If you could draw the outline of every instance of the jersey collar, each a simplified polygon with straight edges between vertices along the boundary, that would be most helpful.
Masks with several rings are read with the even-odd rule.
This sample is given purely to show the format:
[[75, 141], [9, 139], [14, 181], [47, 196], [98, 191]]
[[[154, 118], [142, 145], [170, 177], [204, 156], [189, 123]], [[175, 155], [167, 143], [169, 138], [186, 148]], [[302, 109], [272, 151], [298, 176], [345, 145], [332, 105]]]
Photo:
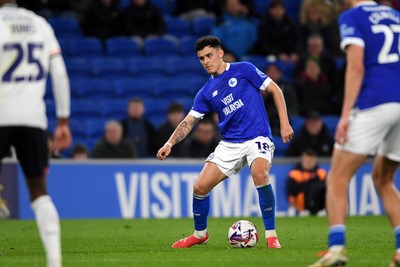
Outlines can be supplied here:
[[367, 1], [363, 1], [359, 2], [353, 6], [355, 7], [369, 5], [367, 6], [378, 5], [376, 2], [369, 0], [365, 0]]
[[[230, 63], [226, 63], [226, 66], [225, 71], [228, 71], [230, 68]], [[211, 76], [214, 80], [215, 76], [212, 75]], [[219, 75], [218, 76], [222, 75], [224, 72]]]

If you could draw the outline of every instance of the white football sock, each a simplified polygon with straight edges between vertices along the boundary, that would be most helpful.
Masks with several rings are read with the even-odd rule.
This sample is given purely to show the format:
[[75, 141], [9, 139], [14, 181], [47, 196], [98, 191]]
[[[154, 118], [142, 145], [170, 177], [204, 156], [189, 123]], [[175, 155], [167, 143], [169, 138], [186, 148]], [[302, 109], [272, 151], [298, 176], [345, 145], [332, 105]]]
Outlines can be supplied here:
[[206, 229], [199, 231], [195, 230], [194, 232], [194, 236], [199, 239], [203, 238], [205, 237], [207, 233], [207, 229]]
[[265, 236], [266, 238], [273, 237], [277, 237], [276, 231], [274, 230], [266, 230], [265, 232]]
[[56, 209], [49, 195], [45, 195], [39, 197], [32, 202], [31, 205], [35, 215], [38, 228], [42, 241], [46, 254], [47, 263], [47, 267], [61, 267], [62, 265], [61, 247], [60, 234], [60, 226], [59, 217]]

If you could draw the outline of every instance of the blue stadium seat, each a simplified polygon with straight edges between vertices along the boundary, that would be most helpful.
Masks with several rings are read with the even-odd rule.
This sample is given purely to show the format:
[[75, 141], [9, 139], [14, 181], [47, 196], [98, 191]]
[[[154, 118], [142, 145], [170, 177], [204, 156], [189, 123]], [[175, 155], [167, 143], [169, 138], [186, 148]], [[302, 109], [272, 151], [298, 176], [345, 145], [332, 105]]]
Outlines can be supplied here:
[[92, 73], [94, 77], [109, 79], [113, 79], [124, 78], [129, 76], [129, 71], [126, 65], [124, 60], [120, 58], [107, 58], [101, 57], [99, 58], [93, 58], [91, 61], [91, 67]]
[[119, 79], [115, 81], [115, 96], [120, 99], [127, 99], [135, 97], [142, 98], [147, 98], [154, 97], [154, 95], [152, 91], [153, 88], [151, 83], [150, 83], [148, 79], [142, 78], [132, 78], [130, 79]]
[[275, 147], [274, 156], [277, 157], [283, 157], [285, 154], [286, 150], [287, 150], [289, 145], [284, 143], [283, 142], [281, 136], [277, 135], [272, 137], [274, 138], [273, 139]]
[[303, 0], [292, 0], [290, 1], [285, 1], [286, 12], [291, 19], [292, 19], [294, 23], [298, 23], [299, 21], [299, 17], [302, 1]]
[[303, 126], [305, 122], [305, 118], [301, 116], [290, 116], [290, 123], [294, 131], [295, 135], [299, 134], [300, 133]]
[[150, 2], [158, 8], [160, 12], [164, 15], [171, 15], [172, 11], [174, 7], [174, 5], [173, 1], [169, 0], [151, 0]]
[[145, 110], [145, 114], [146, 118], [156, 117], [163, 116], [165, 117], [167, 113], [168, 108], [171, 103], [171, 101], [164, 99], [145, 99], [144, 102]]
[[101, 41], [96, 38], [89, 37], [85, 38], [71, 39], [69, 42], [69, 55], [73, 57], [83, 57], [87, 58], [94, 57], [98, 57], [103, 56], [103, 50]]
[[119, 120], [124, 118], [127, 116], [127, 112], [128, 100], [100, 100], [99, 105], [100, 111], [103, 117], [104, 118], [108, 120], [109, 119], [115, 119]]
[[328, 129], [329, 134], [333, 137], [335, 135], [336, 127], [339, 121], [340, 117], [335, 115], [322, 115], [321, 118], [323, 122], [324, 122]]
[[216, 23], [216, 18], [212, 17], [205, 17], [201, 18], [197, 18], [192, 21], [192, 30], [195, 36], [199, 37], [201, 36], [205, 36], [211, 34], [211, 30], [212, 28]]
[[86, 138], [87, 134], [86, 133], [86, 128], [84, 123], [80, 120], [71, 118], [69, 122], [70, 126], [71, 132], [73, 139], [75, 138], [82, 139]]
[[46, 113], [48, 120], [52, 120], [57, 118], [56, 113], [56, 107], [54, 101], [51, 99], [47, 99], [45, 100], [46, 108]]
[[134, 76], [146, 77], [163, 76], [167, 74], [167, 68], [161, 58], [145, 57], [134, 57], [136, 58], [132, 58], [128, 61], [128, 65], [129, 73]]
[[195, 44], [197, 39], [196, 37], [188, 36], [186, 37], [181, 38], [180, 43], [180, 53], [185, 56], [187, 56], [186, 55], [195, 57]]
[[265, 56], [257, 55], [250, 55], [248, 56], [243, 56], [241, 59], [241, 61], [246, 61], [250, 62], [256, 66], [256, 67], [262, 71], [264, 71], [266, 67], [269, 63], [266, 58]]
[[144, 41], [144, 50], [145, 54], [150, 56], [159, 55], [171, 55], [178, 54], [178, 48], [177, 44], [173, 41], [168, 39], [162, 38], [157, 38], [159, 37], [155, 38], [149, 38]]
[[[267, 11], [268, 8], [270, 4], [270, 0], [256, 0], [252, 2], [254, 3], [253, 7], [254, 11], [258, 13], [259, 15], [264, 16], [266, 15]], [[294, 0], [289, 0], [292, 1]]]
[[104, 79], [92, 79], [88, 80], [84, 79], [80, 79], [77, 84], [80, 95], [78, 95], [82, 98], [85, 98], [89, 100], [110, 99], [114, 97], [114, 85], [112, 81]]
[[53, 98], [53, 91], [52, 82], [50, 78], [46, 80], [46, 89], [44, 99], [49, 99], [53, 100], [54, 96]]
[[48, 123], [47, 132], [54, 133], [54, 131], [56, 127], [58, 122], [57, 123], [57, 119], [53, 118], [48, 118]]
[[167, 27], [167, 33], [177, 37], [187, 36], [192, 34], [189, 22], [187, 20], [181, 19], [177, 17], [169, 17], [165, 19], [166, 29]]
[[78, 120], [96, 119], [101, 118], [101, 114], [97, 102], [90, 100], [85, 99], [81, 100], [75, 100], [71, 102], [71, 118]]
[[167, 59], [168, 73], [171, 75], [178, 77], [182, 76], [190, 78], [190, 76], [197, 76], [199, 75], [208, 76], [207, 72], [204, 69], [197, 58], [195, 57], [183, 57], [181, 58], [172, 58], [168, 60]]
[[182, 98], [178, 98], [174, 100], [174, 102], [182, 104], [182, 105], [184, 108], [186, 113], [190, 111], [192, 107], [194, 102], [194, 98], [190, 97], [191, 98], [183, 97]]
[[54, 30], [55, 33], [57, 37], [67, 38], [76, 37], [81, 37], [82, 35], [80, 25], [77, 19], [70, 17], [53, 17], [48, 20], [48, 21]]
[[88, 138], [101, 139], [104, 134], [104, 130], [106, 122], [105, 120], [101, 119], [92, 119], [94, 120], [89, 120], [85, 121], [85, 132], [86, 138]]
[[205, 85], [208, 80], [208, 77], [200, 76], [194, 76], [188, 81], [189, 85], [190, 89], [189, 90], [193, 93], [191, 94], [195, 96], [200, 89]]
[[153, 82], [154, 89], [153, 90], [158, 98], [170, 100], [172, 101], [177, 98], [182, 97], [194, 97], [194, 96], [187, 81], [185, 79], [165, 78], [159, 78], [155, 79], [154, 77]]
[[86, 58], [65, 58], [65, 63], [69, 78], [73, 79], [80, 78], [88, 78], [92, 77], [91, 69], [89, 64]]
[[111, 37], [106, 40], [106, 45], [107, 55], [113, 57], [118, 57], [125, 58], [141, 54], [141, 49], [139, 44], [131, 38], [125, 37]]
[[65, 59], [65, 58], [70, 56], [69, 49], [69, 39], [67, 38], [57, 37], [58, 43], [59, 41], [60, 48], [61, 48], [64, 59]]

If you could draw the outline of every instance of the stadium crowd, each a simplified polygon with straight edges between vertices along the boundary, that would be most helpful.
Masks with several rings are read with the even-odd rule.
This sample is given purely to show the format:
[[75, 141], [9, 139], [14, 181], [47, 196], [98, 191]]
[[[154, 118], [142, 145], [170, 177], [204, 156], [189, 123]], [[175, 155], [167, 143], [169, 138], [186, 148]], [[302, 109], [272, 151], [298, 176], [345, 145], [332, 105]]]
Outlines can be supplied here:
[[[50, 152], [54, 158], [146, 158], [155, 156], [157, 148], [166, 141], [176, 126], [190, 109], [195, 94], [208, 79], [197, 58], [193, 48], [196, 38], [209, 34], [219, 37], [223, 43], [226, 61], [250, 61], [274, 80], [283, 90], [290, 119], [297, 137], [288, 145], [279, 140], [279, 121], [271, 95], [263, 95], [270, 121], [276, 147], [275, 156], [300, 156], [305, 149], [311, 148], [320, 156], [330, 156], [333, 146], [333, 134], [338, 120], [342, 102], [345, 59], [339, 48], [339, 34], [336, 20], [339, 14], [348, 7], [344, 1], [336, 0], [205, 0], [199, 1], [177, 0], [18, 0], [18, 4], [46, 18], [53, 28], [60, 43], [71, 83], [72, 105], [71, 128], [75, 143], [69, 150]], [[205, 158], [216, 146], [219, 140], [217, 119], [210, 113], [188, 139], [175, 148], [172, 157]], [[50, 83], [45, 97], [49, 122], [49, 132], [53, 131], [56, 121]], [[398, 1], [382, 0], [378, 2], [399, 8]]]

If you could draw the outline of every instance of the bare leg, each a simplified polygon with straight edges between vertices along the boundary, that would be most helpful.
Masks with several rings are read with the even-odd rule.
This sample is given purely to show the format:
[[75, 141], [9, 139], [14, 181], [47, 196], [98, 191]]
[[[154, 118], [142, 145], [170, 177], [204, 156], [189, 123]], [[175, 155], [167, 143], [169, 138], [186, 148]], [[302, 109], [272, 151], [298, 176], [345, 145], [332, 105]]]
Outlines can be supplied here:
[[399, 164], [398, 162], [392, 161], [378, 154], [375, 158], [373, 166], [373, 171], [372, 175], [374, 180], [374, 184], [376, 189], [380, 196], [387, 215], [393, 228], [400, 225], [400, 196], [399, 192], [393, 182], [394, 175]]
[[348, 188], [349, 183], [352, 177], [360, 166], [364, 163], [366, 156], [362, 155], [359, 155], [335, 149], [333, 155], [331, 169], [328, 176], [327, 185], [327, 194], [326, 199], [329, 224], [330, 226], [334, 225], [345, 224], [347, 210]]
[[194, 185], [193, 192], [196, 195], [200, 196], [204, 196], [208, 194], [213, 188], [226, 178], [225, 174], [223, 174], [216, 164], [212, 162], [206, 162], [200, 174], [198, 179]]

